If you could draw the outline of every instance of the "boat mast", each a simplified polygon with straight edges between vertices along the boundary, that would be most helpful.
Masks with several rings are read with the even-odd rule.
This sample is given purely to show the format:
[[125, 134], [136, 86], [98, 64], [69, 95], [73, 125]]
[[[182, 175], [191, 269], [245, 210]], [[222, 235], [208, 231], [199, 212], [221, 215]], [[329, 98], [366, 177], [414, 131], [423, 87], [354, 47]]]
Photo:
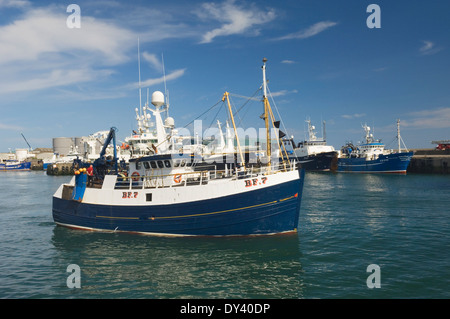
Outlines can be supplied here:
[[237, 131], [231, 106], [229, 98], [229, 92], [225, 92], [223, 97], [222, 100], [223, 101], [227, 100], [227, 104], [234, 130], [237, 142], [237, 144], [242, 164], [244, 169], [245, 169], [245, 162], [240, 145], [239, 137], [237, 133]]
[[406, 151], [408, 152], [408, 149], [405, 144], [402, 138], [401, 139], [400, 130], [400, 119], [398, 119], [397, 122], [397, 131], [398, 147], [398, 152], [401, 153], [401, 143], [403, 143], [403, 145]]
[[262, 68], [263, 72], [263, 95], [264, 111], [264, 115], [266, 131], [266, 155], [268, 159], [268, 167], [272, 166], [271, 165], [271, 142], [270, 137], [269, 116], [269, 103], [267, 97], [267, 93], [266, 70], [266, 65], [267, 59], [263, 57], [263, 64]]

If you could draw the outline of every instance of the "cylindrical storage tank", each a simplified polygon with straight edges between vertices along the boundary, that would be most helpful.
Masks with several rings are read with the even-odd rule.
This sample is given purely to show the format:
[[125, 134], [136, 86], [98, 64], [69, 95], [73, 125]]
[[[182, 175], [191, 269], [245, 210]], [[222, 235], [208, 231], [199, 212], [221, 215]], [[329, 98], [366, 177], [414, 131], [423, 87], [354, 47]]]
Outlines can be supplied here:
[[72, 151], [74, 144], [73, 139], [68, 137], [60, 137], [56, 138], [53, 138], [53, 152], [62, 155], [66, 155], [71, 151]]
[[22, 161], [26, 159], [28, 157], [28, 153], [27, 149], [17, 149], [15, 150], [16, 158], [18, 161]]
[[82, 137], [75, 137], [74, 140], [74, 144], [80, 154], [84, 154], [85, 151], [84, 146], [84, 142]]

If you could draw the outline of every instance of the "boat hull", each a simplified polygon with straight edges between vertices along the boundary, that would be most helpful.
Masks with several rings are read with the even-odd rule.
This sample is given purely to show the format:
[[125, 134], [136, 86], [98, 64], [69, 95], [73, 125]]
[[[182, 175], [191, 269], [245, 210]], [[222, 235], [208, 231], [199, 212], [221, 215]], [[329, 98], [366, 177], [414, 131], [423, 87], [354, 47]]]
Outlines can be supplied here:
[[295, 160], [301, 168], [307, 171], [328, 171], [337, 169], [335, 167], [337, 156], [337, 152], [326, 152], [322, 153], [300, 157], [301, 156], [294, 157], [290, 157], [290, 160]]
[[345, 172], [368, 173], [393, 173], [406, 174], [408, 166], [410, 162], [414, 152], [404, 152], [402, 153], [396, 153], [385, 155], [381, 155], [375, 160], [367, 160], [364, 158], [338, 158], [338, 172]]
[[31, 170], [31, 162], [19, 162], [21, 163], [10, 164], [0, 163], [0, 171], [24, 171]]
[[[301, 171], [301, 179], [297, 178], [290, 181], [262, 188], [211, 198], [210, 194], [203, 199], [170, 204], [127, 205], [109, 204], [97, 204], [71, 199], [64, 199], [58, 195], [53, 197], [53, 216], [55, 223], [69, 227], [93, 230], [143, 233], [152, 235], [175, 236], [219, 236], [242, 235], [263, 235], [296, 231], [298, 224], [299, 213], [302, 194], [304, 171]], [[109, 191], [114, 196], [144, 197], [151, 193], [155, 199], [159, 196], [157, 190], [146, 189], [129, 192], [115, 190]], [[187, 187], [173, 188], [165, 191], [171, 191], [176, 195], [180, 191], [196, 191], [193, 186], [191, 190]], [[89, 197], [89, 187], [83, 197]], [[241, 179], [238, 183], [245, 183]]]

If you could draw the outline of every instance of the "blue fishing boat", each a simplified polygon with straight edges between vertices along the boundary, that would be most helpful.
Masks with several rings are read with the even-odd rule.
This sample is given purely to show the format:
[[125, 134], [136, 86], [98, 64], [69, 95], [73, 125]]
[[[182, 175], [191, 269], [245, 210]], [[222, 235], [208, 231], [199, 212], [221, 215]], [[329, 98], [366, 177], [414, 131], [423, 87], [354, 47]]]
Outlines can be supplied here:
[[[156, 155], [130, 160], [131, 176], [106, 175], [100, 186], [87, 187], [87, 174], [76, 175], [70, 183], [62, 185], [53, 196], [53, 216], [55, 223], [68, 227], [91, 230], [141, 233], [155, 235], [177, 236], [196, 235], [214, 236], [237, 235], [256, 235], [292, 232], [297, 229], [303, 182], [304, 177], [293, 167], [287, 172], [276, 170], [220, 171], [213, 173], [209, 171], [197, 172], [181, 167], [184, 161], [189, 164], [191, 159], [181, 159], [176, 155]], [[145, 167], [158, 166], [150, 176]]]
[[[90, 181], [82, 168], [69, 183], [61, 185], [53, 196], [53, 218], [56, 224], [73, 228], [98, 231], [125, 232], [167, 236], [211, 236], [262, 235], [297, 232], [299, 213], [303, 189], [304, 171], [296, 169], [296, 163], [271, 161], [271, 143], [267, 143], [266, 157], [267, 162], [259, 167], [247, 167], [240, 146], [239, 153], [242, 161], [231, 169], [197, 170], [196, 166], [202, 159], [192, 154], [176, 151], [157, 152], [139, 157], [131, 158], [126, 171], [118, 171], [116, 153], [112, 162], [100, 158], [94, 163], [96, 176]], [[266, 122], [273, 116], [266, 94], [265, 83], [265, 60], [263, 60], [264, 105]], [[156, 92], [152, 96], [152, 104], [158, 109], [164, 105], [164, 94]], [[104, 147], [112, 141], [115, 145], [115, 130], [111, 129]], [[230, 104], [228, 100], [230, 115], [235, 128]], [[156, 121], [162, 123], [158, 117], [159, 112], [155, 112]], [[270, 134], [270, 127], [266, 126], [267, 134]], [[229, 96], [225, 92], [224, 99]]]
[[26, 149], [16, 149], [14, 153], [10, 151], [7, 155], [7, 159], [0, 159], [0, 171], [24, 171], [31, 170], [31, 161], [28, 159], [35, 156]]
[[0, 171], [23, 171], [30, 170], [31, 168], [31, 162], [29, 161], [8, 160], [4, 160], [6, 161], [0, 163]]
[[365, 124], [363, 128], [365, 132], [365, 142], [355, 147], [351, 142], [342, 147], [338, 160], [338, 172], [378, 173], [395, 173], [406, 174], [407, 168], [413, 155], [413, 151], [402, 151], [401, 146], [400, 125], [398, 120], [397, 122], [397, 126], [398, 151], [390, 150], [386, 150], [384, 144], [379, 140], [375, 140], [373, 136], [370, 132], [370, 127]]

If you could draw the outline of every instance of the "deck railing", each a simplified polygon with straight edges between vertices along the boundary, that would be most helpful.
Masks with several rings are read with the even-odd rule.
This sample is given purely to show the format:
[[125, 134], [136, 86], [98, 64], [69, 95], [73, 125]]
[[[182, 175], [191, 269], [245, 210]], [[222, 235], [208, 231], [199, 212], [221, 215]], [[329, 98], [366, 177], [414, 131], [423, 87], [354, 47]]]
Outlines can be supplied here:
[[233, 179], [242, 179], [255, 177], [259, 175], [268, 175], [278, 173], [282, 171], [287, 171], [296, 169], [296, 165], [294, 161], [285, 166], [282, 164], [277, 163], [270, 167], [251, 167], [244, 170], [236, 169], [217, 170], [216, 166], [212, 165], [211, 169], [197, 171], [166, 174], [158, 174], [138, 176], [117, 176], [115, 187], [115, 189], [140, 189], [174, 187], [183, 187], [195, 185], [201, 185], [206, 184], [213, 180], [226, 178]]

